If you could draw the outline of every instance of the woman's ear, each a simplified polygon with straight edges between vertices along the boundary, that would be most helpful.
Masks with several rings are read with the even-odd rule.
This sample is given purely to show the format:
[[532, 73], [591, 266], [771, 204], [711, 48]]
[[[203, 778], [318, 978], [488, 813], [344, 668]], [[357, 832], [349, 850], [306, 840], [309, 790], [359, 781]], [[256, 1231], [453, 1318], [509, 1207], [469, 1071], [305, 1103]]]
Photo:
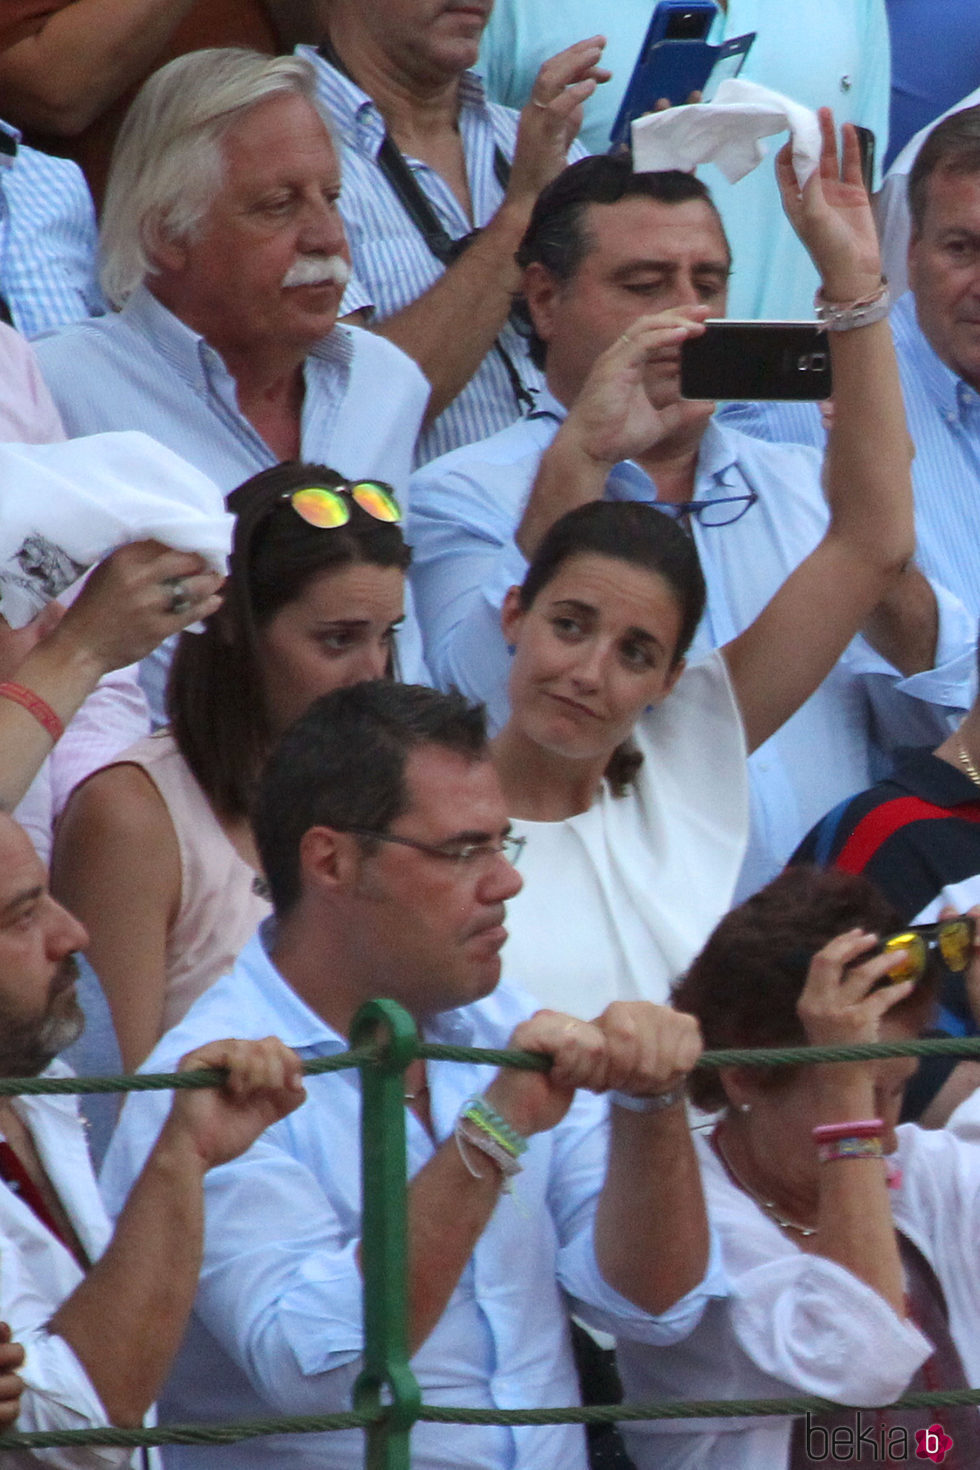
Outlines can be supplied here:
[[666, 678], [663, 693], [661, 698], [664, 698], [672, 692], [686, 668], [686, 658], [679, 658], [669, 671]]
[[525, 614], [520, 603], [520, 595], [521, 589], [516, 585], [509, 588], [502, 606], [500, 618], [502, 632], [509, 648], [513, 649], [517, 642]]
[[720, 1067], [718, 1073], [719, 1080], [726, 1095], [730, 1109], [734, 1112], [746, 1113], [750, 1111], [759, 1094], [758, 1076], [751, 1068], [737, 1067]]

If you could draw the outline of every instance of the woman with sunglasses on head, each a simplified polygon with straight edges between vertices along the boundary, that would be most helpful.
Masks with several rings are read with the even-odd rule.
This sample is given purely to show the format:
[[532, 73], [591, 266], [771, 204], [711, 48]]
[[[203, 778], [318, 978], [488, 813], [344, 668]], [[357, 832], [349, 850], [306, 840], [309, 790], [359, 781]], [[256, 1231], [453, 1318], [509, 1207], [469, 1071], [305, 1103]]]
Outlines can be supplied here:
[[404, 573], [410, 556], [398, 524], [401, 514], [388, 488], [374, 481], [351, 485], [325, 466], [285, 463], [251, 478], [227, 497], [237, 521], [223, 606], [198, 632], [180, 638], [168, 685], [169, 729], [141, 742], [75, 789], [59, 828], [52, 862], [52, 888], [90, 931], [89, 956], [108, 996], [126, 1068], [135, 1066], [204, 989], [224, 971], [268, 910], [249, 824], [251, 798], [265, 756], [280, 733], [322, 693], [390, 672], [394, 635], [403, 615]]
[[[822, 165], [800, 192], [787, 149], [779, 155], [779, 174], [787, 211], [822, 271], [824, 300], [831, 301], [829, 334], [838, 410], [827, 453], [826, 478], [831, 521], [823, 538], [749, 626], [708, 659], [686, 671], [684, 657], [704, 607], [704, 585], [692, 540], [680, 526], [649, 505], [592, 499], [550, 526], [536, 547], [525, 582], [506, 597], [501, 624], [512, 651], [509, 719], [494, 743], [495, 758], [518, 835], [526, 836], [523, 890], [510, 906], [508, 966], [544, 1004], [589, 1017], [617, 998], [661, 1001], [732, 900], [747, 834], [746, 759], [807, 700], [895, 584], [914, 547], [907, 439], [881, 282], [878, 246], [852, 129], [844, 132], [843, 168], [839, 171], [833, 120], [824, 112]], [[648, 424], [654, 414], [638, 369], [635, 399], [621, 409]]]
[[[691, 1337], [664, 1353], [621, 1341], [618, 1361], [631, 1400], [789, 1397], [812, 1393], [843, 1405], [887, 1405], [906, 1392], [963, 1388], [980, 1383], [980, 1151], [950, 1130], [930, 1130], [898, 1122], [902, 1096], [916, 1065], [914, 1057], [774, 1068], [726, 1067], [692, 1073], [689, 1093], [696, 1104], [721, 1115], [696, 1138], [709, 1213], [720, 1240], [731, 1296], [712, 1305]], [[708, 1048], [819, 1046], [916, 1039], [928, 1018], [947, 966], [979, 972], [973, 914], [902, 932], [898, 913], [866, 878], [799, 866], [788, 870], [723, 919], [673, 995], [674, 1006], [697, 1017]], [[980, 1418], [975, 1407], [905, 1411], [844, 1410], [802, 1418], [733, 1418], [630, 1426], [625, 1433], [638, 1470], [783, 1470], [800, 1470], [835, 1459], [830, 1447], [853, 1446], [838, 1457], [908, 1466], [921, 1464], [916, 1433], [939, 1423], [953, 1445], [943, 1464], [963, 1470], [980, 1464]]]

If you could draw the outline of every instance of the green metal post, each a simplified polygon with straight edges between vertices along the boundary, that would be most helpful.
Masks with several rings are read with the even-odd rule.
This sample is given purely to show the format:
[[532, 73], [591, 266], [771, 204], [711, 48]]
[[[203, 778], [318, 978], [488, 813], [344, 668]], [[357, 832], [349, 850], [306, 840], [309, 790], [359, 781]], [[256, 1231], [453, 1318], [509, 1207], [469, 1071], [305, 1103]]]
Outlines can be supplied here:
[[361, 1412], [381, 1413], [377, 1421], [367, 1432], [365, 1470], [410, 1470], [410, 1433], [421, 1406], [420, 1390], [408, 1361], [408, 1284], [404, 1070], [417, 1054], [418, 1034], [411, 1016], [393, 1000], [376, 1000], [363, 1005], [355, 1016], [350, 1038], [352, 1047], [381, 1043], [379, 1060], [361, 1067], [362, 1225], [361, 1268], [364, 1281], [364, 1365], [354, 1388], [354, 1408]]

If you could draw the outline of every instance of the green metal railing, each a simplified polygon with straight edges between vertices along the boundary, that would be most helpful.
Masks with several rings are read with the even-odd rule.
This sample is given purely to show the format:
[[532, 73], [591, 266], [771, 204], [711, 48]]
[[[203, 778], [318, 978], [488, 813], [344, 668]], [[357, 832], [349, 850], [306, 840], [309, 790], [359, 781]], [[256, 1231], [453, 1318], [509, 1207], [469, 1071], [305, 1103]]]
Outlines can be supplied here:
[[[665, 1419], [788, 1415], [838, 1410], [840, 1405], [809, 1395], [763, 1400], [706, 1400], [528, 1410], [446, 1409], [424, 1404], [408, 1356], [406, 1141], [403, 1073], [413, 1059], [422, 1058], [547, 1070], [551, 1059], [533, 1053], [445, 1046], [421, 1041], [411, 1017], [395, 1002], [379, 999], [362, 1007], [355, 1018], [348, 1053], [303, 1063], [306, 1076], [360, 1067], [362, 1080], [362, 1271], [364, 1279], [364, 1365], [355, 1385], [352, 1412], [315, 1416], [285, 1416], [228, 1424], [169, 1425], [143, 1430], [111, 1429], [14, 1433], [0, 1436], [0, 1459], [4, 1450], [105, 1445], [136, 1447], [181, 1444], [223, 1445], [285, 1432], [310, 1433], [359, 1428], [366, 1430], [366, 1470], [410, 1470], [410, 1432], [415, 1423], [526, 1425], [620, 1422]], [[704, 1053], [697, 1066], [779, 1066], [897, 1056], [950, 1055], [980, 1057], [980, 1036], [827, 1047], [727, 1049]], [[145, 1091], [221, 1085], [225, 1073], [212, 1069], [169, 1074], [81, 1078], [0, 1079], [0, 1096]], [[928, 1408], [980, 1405], [980, 1389], [906, 1394], [892, 1408]]]

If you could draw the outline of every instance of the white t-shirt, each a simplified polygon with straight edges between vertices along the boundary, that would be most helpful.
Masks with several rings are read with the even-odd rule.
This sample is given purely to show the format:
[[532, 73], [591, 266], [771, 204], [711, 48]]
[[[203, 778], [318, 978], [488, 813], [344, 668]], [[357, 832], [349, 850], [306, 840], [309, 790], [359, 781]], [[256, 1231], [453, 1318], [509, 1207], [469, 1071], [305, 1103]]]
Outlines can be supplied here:
[[717, 654], [685, 671], [669, 698], [643, 715], [633, 734], [644, 760], [629, 794], [615, 798], [606, 785], [589, 811], [558, 822], [513, 821], [513, 832], [528, 839], [520, 864], [525, 887], [508, 905], [509, 938], [504, 951], [505, 969], [546, 1006], [590, 1018], [615, 999], [666, 1001], [671, 983], [686, 968], [730, 905], [747, 840], [748, 822], [746, 752], [741, 720], [722, 655]]

